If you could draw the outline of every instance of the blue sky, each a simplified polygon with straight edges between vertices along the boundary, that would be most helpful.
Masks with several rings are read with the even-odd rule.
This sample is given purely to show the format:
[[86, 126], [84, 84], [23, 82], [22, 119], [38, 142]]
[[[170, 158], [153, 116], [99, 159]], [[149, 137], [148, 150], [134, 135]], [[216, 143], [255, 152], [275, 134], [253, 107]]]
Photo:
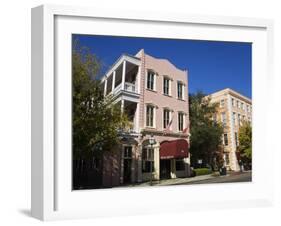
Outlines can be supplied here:
[[105, 71], [113, 64], [122, 53], [126, 53], [134, 55], [143, 48], [147, 54], [159, 58], [165, 58], [169, 60], [177, 67], [181, 69], [187, 69], [189, 74], [189, 92], [193, 93], [200, 90], [207, 94], [226, 88], [231, 88], [250, 98], [252, 95], [252, 71], [251, 67], [252, 63], [252, 47], [251, 43], [226, 42], [209, 41], [187, 40], [158, 39], [154, 38], [136, 38], [124, 37], [104, 36], [82, 35], [73, 35], [73, 39], [78, 39], [82, 46], [87, 46], [91, 52], [98, 56], [104, 65], [102, 70]]

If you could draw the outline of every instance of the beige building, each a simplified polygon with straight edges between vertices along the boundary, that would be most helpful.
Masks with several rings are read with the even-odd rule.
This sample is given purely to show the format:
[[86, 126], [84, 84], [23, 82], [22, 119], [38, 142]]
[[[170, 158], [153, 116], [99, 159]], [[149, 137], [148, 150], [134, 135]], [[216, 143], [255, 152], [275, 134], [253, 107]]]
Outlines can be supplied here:
[[219, 103], [217, 114], [214, 116], [214, 120], [220, 120], [224, 128], [224, 133], [222, 138], [223, 142], [224, 152], [224, 156], [225, 164], [228, 170], [239, 171], [240, 169], [237, 159], [236, 152], [239, 140], [238, 139], [239, 128], [243, 123], [245, 121], [252, 122], [252, 100], [231, 89], [227, 88], [209, 95], [212, 103]]

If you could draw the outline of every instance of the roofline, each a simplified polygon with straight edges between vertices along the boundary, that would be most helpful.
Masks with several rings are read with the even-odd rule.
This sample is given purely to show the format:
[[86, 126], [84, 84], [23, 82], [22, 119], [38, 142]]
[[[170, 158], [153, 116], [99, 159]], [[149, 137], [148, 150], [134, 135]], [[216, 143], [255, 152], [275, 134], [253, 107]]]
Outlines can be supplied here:
[[139, 61], [138, 63], [136, 62], [133, 63], [137, 63], [137, 65], [141, 65], [140, 64], [140, 58], [125, 53], [121, 55], [113, 64], [106, 72], [104, 75], [103, 77], [102, 75], [101, 82], [102, 82], [106, 79], [104, 78], [110, 77], [108, 76], [112, 74], [114, 70], [116, 70], [119, 65], [119, 62], [121, 62], [125, 60], [129, 62], [135, 61]]
[[215, 96], [226, 93], [231, 94], [235, 96], [237, 96], [249, 103], [252, 104], [252, 100], [249, 98], [234, 90], [229, 88], [225, 88], [225, 89], [220, 90], [216, 92], [210, 94], [207, 96]]

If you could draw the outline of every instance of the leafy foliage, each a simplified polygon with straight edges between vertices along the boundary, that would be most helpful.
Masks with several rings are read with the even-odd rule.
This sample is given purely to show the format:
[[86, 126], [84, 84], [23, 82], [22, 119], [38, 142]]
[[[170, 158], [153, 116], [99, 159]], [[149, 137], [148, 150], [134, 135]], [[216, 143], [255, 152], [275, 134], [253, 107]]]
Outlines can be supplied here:
[[203, 165], [211, 165], [214, 169], [217, 165], [217, 167], [221, 167], [222, 163], [221, 139], [223, 132], [223, 128], [220, 123], [219, 123], [211, 119], [216, 112], [218, 105], [214, 103], [210, 103], [210, 99], [205, 96], [202, 92], [197, 92], [197, 93], [189, 95], [190, 112], [191, 132], [191, 145], [190, 149], [191, 155], [191, 162], [194, 167], [198, 166], [197, 159], [203, 159]]
[[100, 155], [103, 150], [109, 150], [119, 142], [118, 135], [118, 129], [127, 126], [127, 116], [121, 113], [120, 106], [112, 104], [112, 97], [104, 98], [101, 83], [97, 78], [101, 67], [101, 63], [99, 59], [86, 48], [81, 46], [74, 40], [72, 55], [72, 73], [73, 109], [72, 107], [73, 115], [73, 155], [74, 159], [89, 159], [94, 155]]
[[252, 160], [252, 128], [250, 123], [248, 122], [243, 122], [243, 125], [240, 127], [239, 132], [239, 144], [238, 149], [240, 153], [241, 159], [242, 161], [246, 163], [250, 163]]

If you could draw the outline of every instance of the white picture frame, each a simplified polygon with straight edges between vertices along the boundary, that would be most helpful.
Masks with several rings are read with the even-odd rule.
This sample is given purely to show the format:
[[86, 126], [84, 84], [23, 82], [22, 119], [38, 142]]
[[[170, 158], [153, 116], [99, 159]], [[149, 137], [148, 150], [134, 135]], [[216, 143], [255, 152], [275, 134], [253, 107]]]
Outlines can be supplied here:
[[[273, 201], [273, 177], [268, 177], [267, 172], [271, 169], [273, 150], [266, 149], [268, 140], [266, 135], [268, 131], [266, 123], [268, 112], [272, 103], [269, 98], [272, 91], [273, 34], [273, 24], [271, 20], [247, 18], [174, 14], [165, 12], [161, 13], [128, 11], [117, 11], [113, 9], [101, 10], [103, 9], [50, 5], [44, 5], [32, 9], [32, 187], [32, 193], [31, 210], [32, 216], [42, 220], [49, 220], [138, 214], [182, 211], [198, 209], [249, 207], [271, 205]], [[70, 84], [66, 77], [57, 75], [67, 75], [71, 71], [69, 53], [69, 34], [74, 33], [120, 35], [151, 37], [154, 28], [158, 28], [157, 37], [170, 37], [166, 30], [173, 31], [173, 37], [190, 39], [242, 41], [253, 42], [253, 138], [253, 182], [244, 184], [240, 183], [230, 184], [210, 184], [191, 186], [145, 188], [127, 189], [123, 188], [87, 191], [72, 191], [69, 186], [70, 162], [61, 162], [62, 156], [69, 160], [71, 143], [63, 144], [57, 138], [57, 129], [62, 127], [60, 119], [65, 115], [68, 120], [70, 112], [63, 111], [57, 112], [61, 92], [69, 93]], [[61, 133], [68, 133], [71, 128], [68, 123]], [[66, 63], [63, 69], [58, 67], [62, 61]], [[130, 32], [126, 30], [127, 26], [133, 26]], [[59, 85], [66, 80], [65, 88]], [[61, 48], [67, 51], [61, 56]], [[102, 30], [108, 26], [111, 30]], [[180, 32], [179, 27], [183, 28], [184, 32]], [[116, 22], [120, 30], [116, 30]], [[162, 28], [168, 25], [169, 29]], [[92, 205], [93, 201], [99, 204]], [[70, 109], [68, 104], [65, 109]], [[136, 29], [140, 27], [146, 30]]]

